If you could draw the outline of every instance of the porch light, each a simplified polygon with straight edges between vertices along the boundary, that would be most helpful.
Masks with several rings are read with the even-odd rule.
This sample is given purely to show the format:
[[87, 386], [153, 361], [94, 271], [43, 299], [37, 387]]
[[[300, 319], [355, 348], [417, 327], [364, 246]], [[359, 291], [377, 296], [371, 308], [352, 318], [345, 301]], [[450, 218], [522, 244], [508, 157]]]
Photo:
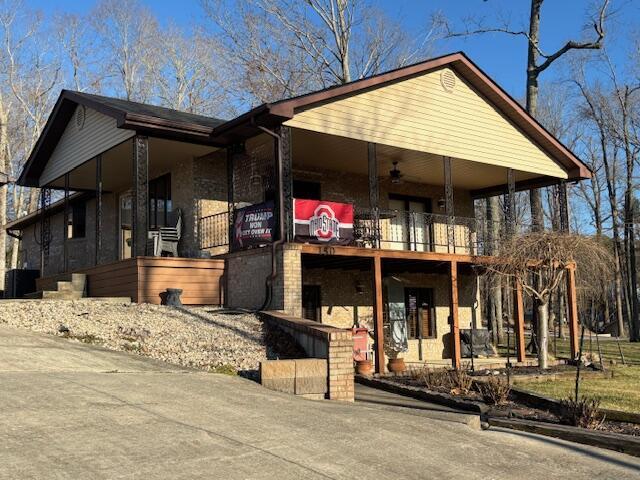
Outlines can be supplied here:
[[437, 202], [438, 207], [442, 210], [444, 210], [446, 206], [446, 201], [444, 197], [440, 197]]
[[395, 161], [391, 164], [393, 164], [393, 168], [389, 172], [391, 180], [391, 183], [396, 184], [397, 184], [401, 183], [401, 179], [402, 175], [400, 171], [397, 167], [398, 163], [399, 162]]
[[365, 293], [365, 288], [364, 284], [360, 281], [357, 281], [355, 285], [355, 289], [357, 294], [361, 295]]

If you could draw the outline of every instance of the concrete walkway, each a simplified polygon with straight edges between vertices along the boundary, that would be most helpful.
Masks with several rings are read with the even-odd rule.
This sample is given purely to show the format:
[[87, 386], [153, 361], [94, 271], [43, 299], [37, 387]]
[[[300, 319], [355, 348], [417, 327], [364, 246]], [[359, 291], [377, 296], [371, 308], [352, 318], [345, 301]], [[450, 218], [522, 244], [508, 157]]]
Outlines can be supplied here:
[[372, 406], [308, 401], [269, 391], [240, 378], [188, 371], [126, 354], [116, 353], [62, 339], [27, 333], [0, 326], [0, 478], [167, 479], [171, 478], [270, 479], [370, 478], [383, 479], [484, 479], [489, 478], [565, 480], [569, 478], [630, 479], [640, 477], [640, 459], [544, 437], [493, 430], [478, 431], [458, 423], [441, 421]]

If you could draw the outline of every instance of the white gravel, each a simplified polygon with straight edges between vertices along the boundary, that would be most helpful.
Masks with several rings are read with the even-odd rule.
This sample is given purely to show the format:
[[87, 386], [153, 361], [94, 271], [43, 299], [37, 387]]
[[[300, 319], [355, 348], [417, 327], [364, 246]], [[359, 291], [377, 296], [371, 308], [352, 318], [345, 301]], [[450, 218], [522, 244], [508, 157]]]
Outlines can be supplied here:
[[256, 371], [260, 361], [278, 357], [280, 352], [289, 353], [296, 350], [289, 337], [276, 331], [268, 331], [256, 315], [251, 313], [226, 311], [212, 307], [177, 308], [147, 304], [121, 303], [114, 304], [89, 300], [68, 301], [44, 300], [25, 301], [0, 301], [0, 323], [53, 335], [66, 336], [71, 340], [100, 345], [109, 349], [135, 353], [175, 364], [212, 371], [222, 371], [228, 374], [234, 371]]

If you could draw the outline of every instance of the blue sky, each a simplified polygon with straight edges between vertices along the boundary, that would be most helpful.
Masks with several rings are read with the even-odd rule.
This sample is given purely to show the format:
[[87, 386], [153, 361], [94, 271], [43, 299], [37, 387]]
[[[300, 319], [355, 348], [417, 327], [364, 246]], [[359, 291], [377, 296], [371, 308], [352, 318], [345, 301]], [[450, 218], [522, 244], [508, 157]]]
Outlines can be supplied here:
[[[409, 30], [415, 30], [427, 23], [432, 12], [440, 10], [455, 25], [461, 26], [461, 20], [467, 17], [484, 18], [487, 24], [496, 24], [498, 16], [509, 19], [513, 28], [522, 29], [527, 24], [530, 1], [526, 0], [378, 0], [377, 5], [395, 17], [400, 17]], [[526, 43], [522, 38], [498, 34], [486, 34], [472, 37], [448, 40], [437, 45], [437, 53], [463, 50], [482, 68], [516, 98], [522, 98], [524, 94]], [[543, 6], [541, 25], [542, 48], [546, 51], [553, 51], [571, 38], [578, 38], [588, 20], [585, 9], [593, 0], [547, 0]], [[619, 10], [615, 20], [614, 35], [610, 31], [607, 39], [614, 57], [624, 55], [622, 47], [627, 33], [633, 29], [640, 30], [640, 0], [612, 0], [612, 7]], [[198, 0], [142, 0], [155, 13], [161, 22], [172, 22], [185, 25], [200, 20], [201, 11]], [[90, 10], [96, 2], [89, 0], [27, 0], [28, 4], [48, 14], [60, 11], [84, 13]], [[562, 74], [562, 64], [556, 64], [545, 73], [541, 81], [550, 81]]]

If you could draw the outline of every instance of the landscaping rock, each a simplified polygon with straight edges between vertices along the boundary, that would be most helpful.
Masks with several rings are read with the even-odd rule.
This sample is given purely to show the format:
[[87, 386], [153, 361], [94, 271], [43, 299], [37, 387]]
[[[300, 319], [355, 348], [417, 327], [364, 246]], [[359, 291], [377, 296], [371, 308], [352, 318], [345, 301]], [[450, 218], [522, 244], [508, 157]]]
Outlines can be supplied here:
[[89, 299], [73, 301], [40, 300], [12, 302], [4, 300], [0, 306], [0, 322], [16, 327], [54, 335], [63, 335], [75, 340], [100, 345], [109, 349], [131, 352], [179, 365], [212, 371], [256, 373], [260, 362], [272, 358], [286, 358], [290, 354], [299, 354], [300, 350], [290, 336], [265, 325], [255, 314], [246, 312], [230, 312], [213, 307], [181, 308], [147, 304], [95, 302]]

